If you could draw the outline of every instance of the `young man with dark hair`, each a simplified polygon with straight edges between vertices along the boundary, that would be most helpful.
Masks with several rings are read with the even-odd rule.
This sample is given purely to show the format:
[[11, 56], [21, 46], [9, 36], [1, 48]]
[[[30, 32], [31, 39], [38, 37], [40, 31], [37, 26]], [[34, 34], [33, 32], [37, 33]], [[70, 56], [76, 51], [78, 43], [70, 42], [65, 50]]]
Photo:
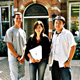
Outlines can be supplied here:
[[71, 80], [71, 79], [70, 64], [72, 59], [74, 55], [75, 50], [75, 46], [76, 44], [74, 38], [72, 34], [68, 29], [67, 31], [64, 27], [65, 23], [65, 18], [61, 16], [56, 16], [54, 20], [54, 26], [56, 30], [53, 35], [52, 39], [52, 43], [51, 56], [52, 58], [51, 63], [52, 69], [51, 70], [52, 76], [52, 80]]
[[6, 34], [4, 40], [6, 42], [8, 49], [8, 57], [10, 72], [11, 80], [21, 80], [21, 79], [24, 75], [24, 64], [25, 56], [24, 58], [25, 52], [26, 45], [25, 47], [26, 41], [26, 37], [25, 33], [20, 27], [22, 20], [22, 14], [19, 12], [15, 13], [15, 14], [13, 19], [15, 24], [13, 25], [15, 26], [10, 27], [6, 32]]

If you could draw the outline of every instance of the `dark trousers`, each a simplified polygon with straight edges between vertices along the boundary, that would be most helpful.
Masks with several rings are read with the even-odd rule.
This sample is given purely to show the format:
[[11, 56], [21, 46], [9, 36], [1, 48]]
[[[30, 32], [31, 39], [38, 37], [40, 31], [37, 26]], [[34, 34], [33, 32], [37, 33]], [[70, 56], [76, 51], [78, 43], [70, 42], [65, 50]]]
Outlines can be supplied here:
[[54, 61], [52, 67], [51, 72], [52, 76], [52, 80], [71, 80], [71, 75], [70, 68], [69, 67], [63, 68], [65, 67], [59, 68], [59, 64], [58, 61]]

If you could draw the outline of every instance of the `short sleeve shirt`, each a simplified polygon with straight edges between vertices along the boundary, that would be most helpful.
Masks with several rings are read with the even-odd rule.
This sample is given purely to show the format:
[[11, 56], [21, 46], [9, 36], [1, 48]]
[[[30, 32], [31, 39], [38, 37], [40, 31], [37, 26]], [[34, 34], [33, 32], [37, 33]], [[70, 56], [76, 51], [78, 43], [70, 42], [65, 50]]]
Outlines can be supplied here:
[[[4, 37], [4, 42], [8, 42], [12, 43], [12, 45], [18, 55], [22, 55], [23, 53], [23, 48], [25, 43], [26, 45], [26, 35], [24, 31], [25, 30], [23, 30], [20, 28], [18, 29], [14, 27], [9, 28], [6, 32], [5, 39]], [[9, 61], [16, 59], [15, 58], [10, 52], [8, 48], [8, 57]]]
[[54, 59], [58, 61], [59, 61], [59, 65], [60, 67], [64, 67], [64, 65], [65, 61], [69, 58], [71, 47], [74, 45], [76, 45], [76, 43], [73, 36], [71, 32], [63, 28], [62, 32], [61, 32], [57, 37], [56, 30], [53, 36], [52, 43], [52, 50], [54, 55]]

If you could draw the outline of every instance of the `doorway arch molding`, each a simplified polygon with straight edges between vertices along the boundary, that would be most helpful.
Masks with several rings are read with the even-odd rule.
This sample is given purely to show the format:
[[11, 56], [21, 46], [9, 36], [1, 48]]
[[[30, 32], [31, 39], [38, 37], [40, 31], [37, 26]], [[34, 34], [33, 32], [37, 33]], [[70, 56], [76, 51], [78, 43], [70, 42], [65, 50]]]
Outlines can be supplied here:
[[31, 16], [31, 17], [34, 16], [48, 16], [49, 15], [47, 10], [45, 6], [39, 3], [34, 4], [33, 2], [32, 4], [28, 5], [25, 9], [23, 13], [23, 17], [24, 17], [28, 16], [26, 17]]
[[[23, 17], [24, 17], [24, 13], [28, 7], [29, 7], [34, 4], [40, 4], [41, 5], [46, 9], [48, 13], [48, 18], [47, 16], [48, 20], [48, 22], [49, 30], [48, 28], [49, 38], [51, 35], [53, 27], [53, 23], [52, 18], [53, 11], [49, 5], [49, 4], [44, 1], [42, 2], [39, 0], [37, 2], [37, 3], [30, 2], [26, 2], [23, 6], [26, 8], [22, 11], [21, 12], [23, 13]], [[23, 20], [23, 30], [24, 28], [24, 18]], [[39, 15], [38, 17], [40, 18]], [[45, 19], [45, 16], [44, 17]]]

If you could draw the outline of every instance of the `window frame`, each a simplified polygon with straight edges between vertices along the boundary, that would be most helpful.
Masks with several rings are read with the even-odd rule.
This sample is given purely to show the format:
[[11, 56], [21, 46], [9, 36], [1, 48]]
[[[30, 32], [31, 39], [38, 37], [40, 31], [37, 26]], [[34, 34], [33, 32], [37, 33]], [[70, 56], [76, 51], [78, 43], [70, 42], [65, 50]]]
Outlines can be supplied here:
[[[10, 14], [9, 16], [10, 12], [9, 10], [10, 10], [9, 6], [0, 6], [0, 21], [1, 31], [1, 38], [3, 39], [4, 38], [2, 28], [2, 23], [9, 23], [10, 26]], [[3, 7], [7, 7], [8, 8], [8, 12], [9, 14], [8, 13], [9, 17], [8, 15], [9, 20], [7, 21], [2, 21], [1, 18], [2, 20], [2, 15], [1, 8]]]
[[80, 7], [79, 8], [79, 19], [71, 20], [71, 5], [75, 4], [73, 5], [75, 5], [79, 4], [80, 5], [80, 3], [80, 2], [75, 2], [77, 3], [70, 3], [69, 6], [69, 29], [71, 32], [71, 21], [79, 21], [79, 38], [80, 36]]

